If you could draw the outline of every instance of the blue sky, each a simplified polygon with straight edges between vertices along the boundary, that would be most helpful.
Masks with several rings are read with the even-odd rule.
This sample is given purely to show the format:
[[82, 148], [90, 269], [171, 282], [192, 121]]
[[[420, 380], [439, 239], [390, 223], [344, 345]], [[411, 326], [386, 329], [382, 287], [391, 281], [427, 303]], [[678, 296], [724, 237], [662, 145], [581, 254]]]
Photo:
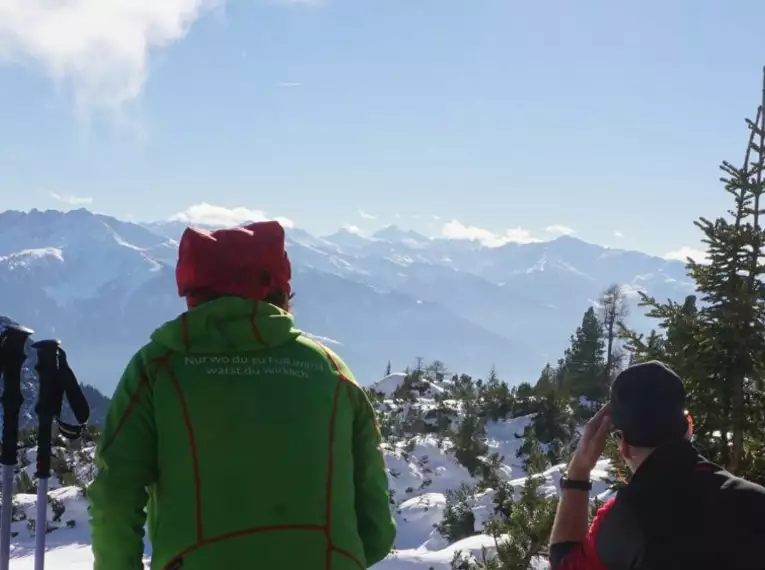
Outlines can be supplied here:
[[742, 161], [746, 134], [744, 117], [753, 117], [759, 99], [765, 53], [761, 37], [744, 27], [765, 17], [765, 4], [755, 1], [686, 0], [517, 2], [509, 0], [235, 0], [212, 2], [197, 0], [70, 1], [53, 13], [45, 0], [9, 0], [0, 7], [0, 207], [17, 209], [85, 207], [132, 220], [170, 218], [235, 220], [254, 211], [289, 219], [296, 225], [323, 234], [347, 224], [369, 231], [393, 222], [431, 235], [476, 236], [486, 241], [545, 239], [568, 230], [589, 241], [664, 255], [685, 247], [700, 248], [694, 218], [721, 214], [730, 204], [718, 181], [720, 160]]

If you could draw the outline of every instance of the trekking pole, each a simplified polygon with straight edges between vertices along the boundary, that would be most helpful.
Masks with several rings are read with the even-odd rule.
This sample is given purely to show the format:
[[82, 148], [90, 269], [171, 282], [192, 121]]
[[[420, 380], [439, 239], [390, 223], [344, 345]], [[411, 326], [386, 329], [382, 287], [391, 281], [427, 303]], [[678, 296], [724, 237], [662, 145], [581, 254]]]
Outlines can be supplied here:
[[0, 460], [2, 464], [2, 511], [0, 515], [0, 570], [8, 570], [9, 566], [12, 516], [13, 508], [14, 469], [18, 458], [18, 439], [20, 410], [23, 403], [21, 388], [22, 367], [26, 358], [25, 349], [26, 342], [33, 331], [18, 325], [8, 325], [0, 333], [0, 372], [3, 378], [3, 392], [0, 398], [3, 412], [2, 449]]
[[[74, 374], [68, 364], [65, 352], [60, 347], [59, 340], [44, 340], [31, 345], [37, 350], [37, 363], [36, 368], [39, 379], [38, 399], [35, 409], [38, 418], [37, 477], [37, 493], [35, 537], [35, 570], [44, 570], [45, 548], [47, 529], [47, 494], [50, 475], [53, 433], [53, 425], [56, 421], [60, 435], [72, 441], [80, 436], [89, 417], [90, 411], [88, 403]], [[78, 424], [69, 424], [60, 420], [65, 395]]]

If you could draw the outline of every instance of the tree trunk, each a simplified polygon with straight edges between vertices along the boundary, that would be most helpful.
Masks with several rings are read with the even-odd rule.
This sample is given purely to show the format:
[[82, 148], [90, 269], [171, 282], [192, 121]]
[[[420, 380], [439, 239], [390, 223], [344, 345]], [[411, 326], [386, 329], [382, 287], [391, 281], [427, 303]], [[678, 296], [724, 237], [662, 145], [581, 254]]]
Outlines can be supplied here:
[[728, 469], [731, 473], [735, 474], [740, 470], [743, 454], [743, 442], [745, 423], [745, 396], [744, 392], [745, 374], [743, 370], [737, 373], [733, 379], [732, 396], [732, 442], [730, 459]]

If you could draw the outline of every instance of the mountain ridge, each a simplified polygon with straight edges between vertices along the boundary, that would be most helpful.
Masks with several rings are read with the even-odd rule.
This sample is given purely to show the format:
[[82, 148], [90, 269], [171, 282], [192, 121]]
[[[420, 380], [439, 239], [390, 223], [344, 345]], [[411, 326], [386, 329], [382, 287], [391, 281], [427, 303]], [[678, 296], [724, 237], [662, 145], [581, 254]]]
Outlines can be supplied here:
[[[623, 284], [634, 301], [640, 289], [657, 296], [679, 298], [693, 291], [682, 263], [628, 250], [607, 249], [567, 235], [544, 242], [486, 247], [476, 242], [429, 238], [392, 226], [382, 236], [367, 238], [351, 232], [353, 244], [334, 243], [332, 235], [319, 238], [300, 228], [286, 228], [288, 250], [293, 263], [296, 325], [311, 334], [336, 340], [338, 351], [363, 383], [377, 377], [389, 359], [402, 368], [419, 356], [432, 360], [447, 353], [461, 370], [480, 375], [495, 365], [509, 381], [534, 380], [545, 361], [557, 359], [584, 311], [612, 281]], [[113, 387], [129, 357], [146, 342], [153, 329], [185, 310], [173, 280], [178, 241], [187, 224], [180, 222], [134, 223], [80, 209], [68, 211], [0, 212], [0, 311], [38, 330], [62, 339], [88, 382], [108, 392]]]

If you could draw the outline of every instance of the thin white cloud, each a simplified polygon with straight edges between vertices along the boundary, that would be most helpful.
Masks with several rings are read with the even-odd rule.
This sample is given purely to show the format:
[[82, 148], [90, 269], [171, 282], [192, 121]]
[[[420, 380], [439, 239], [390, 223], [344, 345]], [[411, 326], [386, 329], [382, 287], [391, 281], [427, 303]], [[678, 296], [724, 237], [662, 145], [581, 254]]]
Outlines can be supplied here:
[[78, 105], [83, 110], [94, 108], [117, 109], [140, 94], [149, 74], [149, 54], [151, 50], [164, 47], [185, 37], [193, 23], [207, 11], [220, 6], [224, 0], [59, 0], [0, 0], [0, 63], [33, 65], [42, 68], [57, 84], [71, 89]]
[[327, 0], [272, 0], [272, 4], [291, 6], [303, 6], [314, 7], [323, 6]]
[[287, 218], [270, 216], [260, 210], [255, 210], [244, 207], [227, 208], [222, 206], [212, 205], [204, 202], [199, 204], [193, 205], [184, 211], [170, 217], [170, 221], [179, 221], [191, 225], [198, 225], [216, 227], [229, 227], [239, 225], [244, 223], [271, 220], [279, 221], [285, 228], [294, 228], [293, 222]]
[[277, 83], [277, 87], [282, 88], [297, 88], [302, 87], [303, 84], [299, 82], [288, 82], [285, 81]]
[[638, 285], [632, 284], [621, 284], [622, 293], [628, 298], [635, 299], [640, 299], [640, 293], [647, 293], [646, 289]]
[[495, 233], [485, 229], [474, 226], [468, 226], [455, 219], [445, 223], [441, 230], [441, 235], [448, 239], [462, 239], [476, 241], [488, 247], [496, 247], [510, 243], [530, 243], [539, 242], [540, 240], [532, 237], [528, 231], [519, 227], [505, 230], [503, 233]]
[[88, 205], [93, 203], [93, 198], [89, 197], [85, 197], [74, 195], [63, 195], [53, 192], [49, 192], [50, 197], [60, 202], [68, 204], [72, 206], [79, 206]]
[[572, 235], [576, 233], [576, 231], [569, 227], [564, 225], [555, 224], [547, 227], [545, 229], [546, 232], [560, 235]]
[[623, 233], [617, 230], [613, 232], [614, 237], [621, 239], [625, 238], [624, 237]]
[[434, 214], [433, 216], [432, 214], [432, 220], [437, 221], [439, 221], [440, 220], [440, 216]]
[[709, 262], [705, 251], [693, 248], [687, 246], [683, 246], [677, 250], [671, 251], [667, 253], [663, 256], [665, 259], [685, 261], [690, 258], [699, 263], [704, 263]]
[[362, 231], [358, 226], [354, 225], [347, 224], [342, 226], [343, 228], [344, 229], [350, 233], [361, 236], [364, 235]]
[[375, 220], [377, 216], [367, 213], [367, 212], [360, 208], [359, 208], [358, 212], [360, 217], [366, 220]]

